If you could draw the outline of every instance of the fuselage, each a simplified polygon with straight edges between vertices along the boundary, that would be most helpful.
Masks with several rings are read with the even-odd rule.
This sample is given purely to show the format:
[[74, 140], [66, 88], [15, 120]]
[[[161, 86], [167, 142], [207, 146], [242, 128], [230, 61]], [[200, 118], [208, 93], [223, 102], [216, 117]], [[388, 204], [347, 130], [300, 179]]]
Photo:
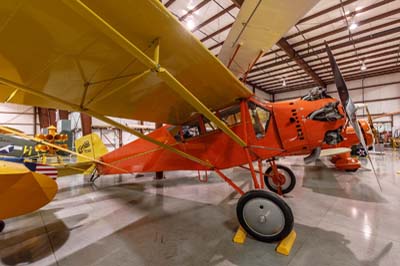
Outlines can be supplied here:
[[28, 157], [37, 155], [37, 154], [34, 147], [35, 147], [36, 143], [32, 141], [20, 138], [7, 134], [0, 134], [0, 156], [21, 157]]
[[[326, 143], [331, 145], [336, 144], [343, 140], [340, 134], [345, 123], [345, 117], [342, 106], [333, 98], [328, 97], [312, 100], [299, 99], [288, 101], [273, 103], [261, 100], [255, 97], [250, 97], [214, 113], [230, 127], [232, 131], [245, 141], [250, 152], [251, 160], [263, 160], [279, 156], [302, 154], [306, 154]], [[152, 132], [148, 135], [155, 139], [212, 164], [217, 169], [223, 169], [244, 164], [248, 162], [244, 149], [204, 117], [197, 114], [184, 124], [176, 126], [166, 125]], [[209, 168], [150, 143], [142, 139], [138, 139], [101, 157], [103, 161], [131, 172], [146, 172], [176, 170], [205, 170]], [[101, 174], [111, 174], [122, 173], [116, 168], [99, 165], [98, 169]]]

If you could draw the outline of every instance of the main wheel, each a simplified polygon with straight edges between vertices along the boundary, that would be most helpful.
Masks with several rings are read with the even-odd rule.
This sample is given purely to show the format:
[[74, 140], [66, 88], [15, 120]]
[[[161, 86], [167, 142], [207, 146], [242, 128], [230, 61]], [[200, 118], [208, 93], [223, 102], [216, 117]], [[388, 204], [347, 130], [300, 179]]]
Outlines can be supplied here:
[[0, 232], [2, 232], [4, 230], [5, 226], [5, 222], [2, 220], [0, 220]]
[[[279, 174], [278, 179], [282, 180], [281, 181], [281, 190], [282, 194], [286, 194], [290, 192], [294, 189], [296, 183], [296, 179], [294, 173], [288, 167], [281, 165], [276, 165]], [[264, 181], [269, 190], [274, 191], [272, 192], [278, 193], [278, 190], [279, 184], [276, 184], [272, 176], [274, 174], [273, 171], [272, 167], [270, 167], [265, 171], [264, 180]]]
[[237, 204], [237, 215], [240, 224], [245, 231], [259, 241], [268, 242], [277, 242], [287, 237], [293, 228], [294, 220], [292, 212], [289, 206], [276, 194], [261, 190], [252, 190], [242, 195]]

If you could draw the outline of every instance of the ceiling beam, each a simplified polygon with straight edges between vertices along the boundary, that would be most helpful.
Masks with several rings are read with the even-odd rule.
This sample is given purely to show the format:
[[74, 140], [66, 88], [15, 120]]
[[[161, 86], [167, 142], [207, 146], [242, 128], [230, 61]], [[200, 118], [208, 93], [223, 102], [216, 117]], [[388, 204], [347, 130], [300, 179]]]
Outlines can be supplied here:
[[[274, 81], [278, 78], [281, 79], [282, 76], [284, 76], [286, 81], [293, 80], [293, 77], [304, 78], [306, 74], [304, 73], [292, 73], [295, 72], [296, 71], [291, 70], [289, 71], [266, 77], [262, 79], [255, 80], [251, 80], [249, 81], [253, 84], [257, 86], [262, 87], [266, 84], [269, 84]], [[377, 60], [371, 61], [373, 57], [369, 58], [370, 57], [366, 58], [368, 65], [367, 63], [368, 68], [370, 64], [373, 64], [377, 62], [381, 62], [386, 61], [390, 59], [392, 60], [396, 59], [398, 55], [397, 52], [393, 52], [389, 54], [384, 54], [383, 56], [392, 55], [393, 53], [394, 57], [388, 58], [382, 58]], [[356, 67], [357, 66], [349, 66], [343, 67], [344, 65], [358, 63], [358, 61], [355, 55], [356, 60], [355, 58], [352, 62], [342, 63], [340, 64], [341, 70], [352, 68]], [[326, 73], [332, 72], [329, 68], [324, 71], [318, 72], [318, 74], [322, 80]], [[378, 56], [374, 56], [380, 58], [382, 55], [381, 54]], [[357, 67], [360, 67], [358, 64]], [[316, 70], [315, 68], [314, 71]]]
[[[369, 62], [368, 66], [369, 70], [377, 70], [380, 68], [391, 65], [396, 64], [397, 60], [397, 56], [395, 57], [385, 58], [379, 59], [372, 61]], [[354, 61], [352, 65], [344, 67], [341, 67], [341, 71], [343, 75], [348, 75], [358, 73], [361, 71], [359, 65], [354, 65]], [[267, 87], [271, 88], [279, 86], [281, 86], [281, 82], [276, 80], [269, 83], [266, 83], [256, 84], [257, 86], [262, 88]], [[286, 79], [286, 82], [287, 86], [297, 83], [306, 79], [307, 76], [298, 76], [290, 79]], [[320, 77], [324, 80], [331, 79], [332, 75], [331, 71], [327, 71], [323, 73], [320, 73]]]
[[218, 47], [223, 45], [224, 41], [220, 42], [208, 48], [210, 50], [212, 50]]
[[[331, 31], [329, 31], [324, 33], [293, 44], [291, 45], [294, 47], [309, 43], [318, 40], [326, 38], [338, 33], [345, 31], [349, 31], [347, 26], [344, 26]], [[369, 24], [369, 23], [377, 21], [400, 13], [400, 8], [398, 8], [387, 12], [362, 20], [357, 23], [359, 27]]]
[[[367, 41], [373, 39], [380, 37], [383, 37], [387, 35], [396, 33], [400, 31], [400, 27], [396, 27], [386, 30], [375, 33], [370, 33], [376, 30], [381, 30], [386, 27], [393, 26], [400, 23], [400, 19], [396, 19], [382, 24], [352, 33], [353, 37], [360, 35], [369, 34], [354, 40], [355, 43]], [[297, 50], [298, 53], [302, 55], [303, 58], [321, 53], [321, 52], [325, 52], [324, 44], [326, 43], [322, 42], [306, 48]], [[327, 41], [327, 42], [331, 47], [332, 51], [334, 49], [341, 48], [348, 45], [348, 44], [352, 44], [352, 40], [350, 40], [348, 35], [346, 35]], [[286, 57], [286, 55], [282, 56], [278, 56], [273, 59], [264, 61], [256, 64], [257, 67], [262, 67], [262, 65], [271, 61], [275, 61], [279, 59], [282, 59]], [[344, 42], [340, 44], [334, 45], [332, 44], [344, 40], [348, 40], [348, 41]], [[324, 47], [315, 51], [318, 47]], [[270, 52], [266, 54], [273, 54], [273, 52]], [[307, 52], [307, 55], [302, 53]], [[275, 50], [276, 52], [280, 50]], [[312, 51], [314, 52], [308, 52]]]
[[183, 16], [179, 17], [179, 21], [183, 21], [184, 20], [189, 16], [191, 15], [195, 12], [199, 10], [204, 6], [208, 4], [211, 0], [204, 0], [198, 4], [190, 10], [185, 14]]
[[234, 3], [236, 7], [240, 8], [242, 5], [244, 1], [245, 0], [231, 0], [233, 3], [233, 5]]
[[[321, 29], [321, 28], [343, 20], [343, 15], [338, 16], [338, 17], [325, 21], [322, 23], [303, 30], [285, 37], [287, 40], [304, 34], [315, 30]], [[394, 1], [395, 0], [383, 0], [362, 8], [358, 10], [351, 12], [347, 15], [345, 16], [349, 17], [353, 17], [357, 15], [358, 14], [363, 13], [367, 11], [375, 9]]]
[[[396, 45], [390, 46], [383, 48], [357, 54], [339, 59], [337, 59], [337, 62], [340, 67], [357, 62], [360, 60], [365, 60], [366, 64], [370, 59], [379, 58], [386, 56], [393, 55], [397, 55], [399, 46], [398, 44]], [[323, 64], [327, 66], [314, 67], [314, 71], [318, 72], [322, 71], [326, 72], [328, 69], [330, 72], [330, 67], [328, 63], [328, 61], [327, 61]], [[358, 64], [361, 65], [361, 63]], [[326, 59], [328, 58], [323, 58]]]
[[166, 2], [165, 7], [167, 7], [167, 8], [175, 2], [177, 0], [168, 0], [170, 1]]
[[290, 58], [295, 61], [297, 65], [307, 73], [315, 82], [318, 86], [322, 87], [326, 87], [326, 85], [320, 78], [302, 58], [296, 52], [290, 44], [283, 38], [281, 38], [278, 42], [277, 44], [289, 57]]
[[300, 24], [326, 14], [342, 7], [353, 3], [357, 1], [358, 0], [350, 0], [346, 1], [343, 1], [343, 2], [330, 7], [326, 9], [320, 11], [316, 13], [306, 17], [302, 18], [297, 24]]
[[[296, 25], [303, 23], [316, 18], [324, 15], [337, 9], [342, 7], [353, 3], [359, 0], [347, 0], [349, 1], [344, 1], [336, 5], [330, 7], [326, 9], [320, 11], [307, 17], [302, 18], [300, 21], [298, 21]], [[270, 55], [275, 53], [279, 51], [279, 49], [277, 49], [266, 53], [264, 56]]]
[[[233, 23], [231, 23], [227, 25], [208, 35], [201, 39], [200, 41], [203, 42], [227, 30], [232, 27]], [[212, 50], [211, 48], [208, 49]]]
[[[361, 90], [371, 88], [381, 87], [385, 86], [394, 85], [400, 84], [400, 81], [396, 81], [392, 82], [384, 83], [368, 85], [356, 87], [348, 88], [349, 91]], [[299, 97], [286, 97], [284, 98], [280, 98], [279, 101], [284, 101], [294, 99]], [[333, 90], [331, 91], [327, 91], [328, 94], [335, 93], [336, 91], [337, 90]], [[281, 92], [279, 92], [276, 94], [281, 94]], [[370, 115], [374, 116], [373, 114]], [[382, 114], [384, 114], [383, 112]]]
[[[231, 5], [217, 13], [203, 22], [198, 25], [192, 29], [192, 32], [194, 32], [205, 26], [210, 23], [217, 19], [226, 13], [230, 11], [234, 8], [237, 7], [233, 4]], [[230, 24], [231, 25], [234, 23]]]
[[[335, 45], [330, 46], [331, 50], [342, 48], [356, 44], [379, 38], [383, 37], [400, 32], [400, 27], [395, 27], [387, 30], [371, 34], [366, 35], [357, 39], [349, 40], [345, 42]], [[292, 60], [288, 59], [277, 61], [277, 60], [287, 56], [285, 55], [270, 60], [266, 60], [260, 63], [256, 64], [257, 68], [254, 69], [250, 72], [256, 72], [290, 62]], [[316, 48], [324, 45], [324, 43], [320, 43], [311, 47], [296, 51], [304, 58], [317, 55], [325, 52], [325, 48], [315, 50]], [[389, 26], [392, 26], [398, 23], [400, 23], [400, 19], [388, 22], [378, 26], [369, 28], [369, 29], [357, 32], [352, 34], [353, 37], [357, 35], [363, 34]], [[343, 36], [332, 40], [326, 42], [329, 44], [331, 44], [340, 40], [348, 39], [348, 35]], [[259, 76], [262, 74], [255, 74], [248, 77], [250, 78]], [[301, 53], [309, 50], [313, 51], [306, 54], [301, 54]], [[272, 61], [276, 61], [272, 63]]]
[[[348, 81], [360, 79], [373, 77], [388, 74], [396, 73], [400, 72], [400, 66], [393, 66], [395, 67], [391, 67], [375, 70], [365, 71], [365, 72], [352, 75], [344, 75], [345, 80]], [[313, 83], [301, 83], [291, 86], [284, 87], [270, 88], [259, 88], [266, 92], [271, 93], [277, 94], [278, 93], [285, 93], [285, 92], [301, 90], [302, 90], [311, 88], [316, 85], [312, 82]], [[332, 84], [334, 83], [333, 79], [325, 80], [326, 85], [327, 84]]]

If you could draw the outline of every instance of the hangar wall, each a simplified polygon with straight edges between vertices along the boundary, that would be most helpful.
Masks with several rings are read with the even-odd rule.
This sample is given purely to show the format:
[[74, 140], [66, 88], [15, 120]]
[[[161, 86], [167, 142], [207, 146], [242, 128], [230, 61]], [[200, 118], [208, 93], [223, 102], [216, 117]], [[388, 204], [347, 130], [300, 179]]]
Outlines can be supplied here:
[[[2, 103], [0, 106], [0, 125], [6, 126], [18, 129], [24, 132], [29, 135], [34, 135], [34, 133], [39, 131], [39, 126], [35, 123], [35, 112], [33, 107], [13, 104], [6, 104]], [[35, 130], [35, 124], [36, 126], [36, 131]]]
[[256, 89], [255, 91], [255, 95], [265, 100], [270, 101], [272, 100], [272, 95], [260, 90]]

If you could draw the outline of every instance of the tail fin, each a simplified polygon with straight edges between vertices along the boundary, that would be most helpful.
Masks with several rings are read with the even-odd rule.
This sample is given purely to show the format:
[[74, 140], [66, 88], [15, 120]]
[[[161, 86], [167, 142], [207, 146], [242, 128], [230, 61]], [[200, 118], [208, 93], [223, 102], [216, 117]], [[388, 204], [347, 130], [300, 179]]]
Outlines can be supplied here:
[[[80, 138], [75, 141], [75, 146], [77, 154], [78, 153], [94, 159], [96, 159], [103, 155], [107, 153], [108, 151], [106, 147], [98, 135], [94, 133], [87, 135]], [[78, 162], [82, 162], [89, 161], [89, 160], [81, 157], [77, 157]]]

